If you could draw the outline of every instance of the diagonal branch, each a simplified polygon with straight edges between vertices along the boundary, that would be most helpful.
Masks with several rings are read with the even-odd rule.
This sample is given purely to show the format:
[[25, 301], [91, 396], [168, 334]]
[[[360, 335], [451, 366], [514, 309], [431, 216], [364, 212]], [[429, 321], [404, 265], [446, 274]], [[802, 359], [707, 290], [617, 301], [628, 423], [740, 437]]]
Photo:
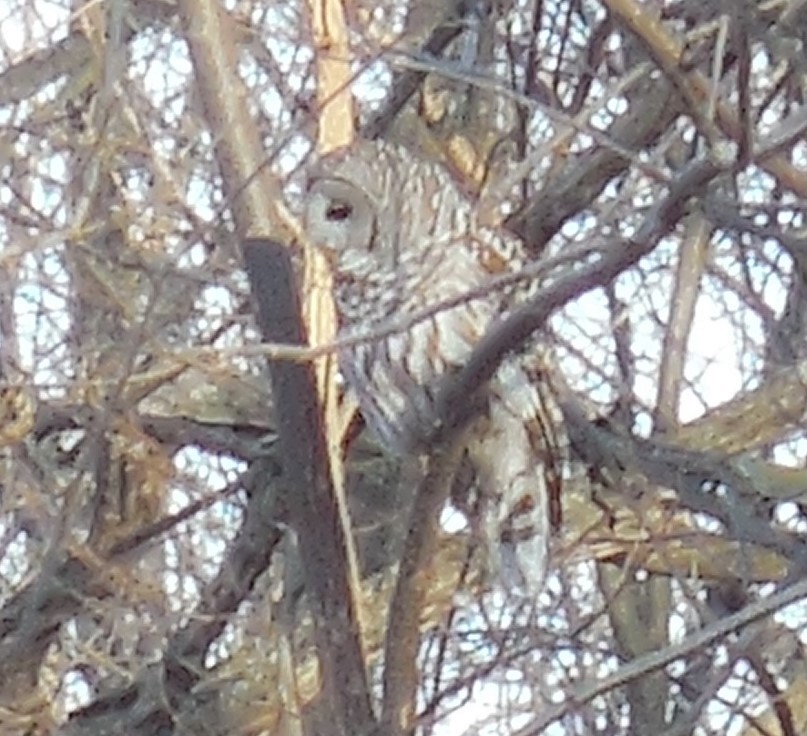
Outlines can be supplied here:
[[[394, 78], [391, 93], [384, 107], [362, 126], [362, 135], [369, 139], [381, 138], [391, 125], [395, 118], [423, 81], [427, 73], [423, 70], [407, 70]], [[422, 48], [422, 53], [429, 57], [437, 57], [446, 49], [451, 42], [461, 34], [464, 25], [459, 21], [470, 4], [454, 0], [453, 6], [447, 12], [441, 23], [434, 28]]]
[[637, 678], [660, 669], [691, 653], [708, 647], [726, 636], [754, 623], [807, 596], [807, 581], [801, 580], [791, 586], [764, 599], [751, 604], [732, 615], [722, 618], [661, 651], [651, 653], [630, 662], [613, 673], [581, 687], [558, 705], [549, 708], [532, 722], [515, 732], [515, 736], [537, 736], [544, 733], [548, 726], [601, 695], [612, 691]]
[[719, 166], [709, 159], [694, 161], [670, 186], [668, 194], [648, 214], [641, 228], [631, 240], [617, 244], [597, 261], [577, 269], [543, 288], [537, 297], [492, 327], [476, 347], [462, 370], [444, 382], [436, 401], [437, 411], [431, 436], [427, 438], [427, 445], [439, 444], [441, 435], [445, 432], [451, 434], [459, 427], [466, 426], [475, 408], [474, 402], [468, 401], [492, 376], [507, 354], [522, 347], [536, 331], [543, 327], [552, 312], [589, 290], [606, 284], [655, 248], [659, 241], [675, 227], [691, 197], [697, 196], [720, 171]]
[[430, 581], [425, 572], [428, 560], [436, 554], [436, 547], [439, 512], [447, 499], [460, 457], [460, 432], [442, 439], [440, 445], [434, 447], [428, 458], [426, 470], [418, 489], [410, 517], [410, 527], [400, 565], [395, 591], [390, 605], [385, 643], [385, 660], [383, 683], [382, 733], [391, 736], [407, 734], [413, 730], [419, 675], [416, 659], [419, 651], [421, 612], [426, 602]]

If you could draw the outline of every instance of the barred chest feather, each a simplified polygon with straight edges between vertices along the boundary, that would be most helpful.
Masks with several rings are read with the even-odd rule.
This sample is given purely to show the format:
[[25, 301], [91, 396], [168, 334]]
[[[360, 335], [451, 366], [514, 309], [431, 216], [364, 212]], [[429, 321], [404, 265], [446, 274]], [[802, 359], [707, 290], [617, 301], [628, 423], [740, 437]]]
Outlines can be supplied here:
[[[433, 419], [435, 397], [444, 376], [465, 364], [475, 346], [493, 321], [507, 311], [512, 295], [507, 293], [485, 293], [482, 298], [464, 299], [470, 289], [484, 285], [489, 275], [479, 268], [477, 255], [469, 248], [454, 244], [448, 248], [436, 248], [418, 263], [401, 260], [393, 273], [379, 269], [354, 280], [342, 270], [336, 276], [336, 298], [341, 320], [341, 337], [366, 337], [363, 343], [341, 350], [340, 366], [346, 380], [356, 393], [365, 419], [373, 432], [388, 449], [396, 453], [406, 453], [414, 447]], [[440, 302], [458, 298], [456, 305], [439, 310]], [[423, 310], [436, 308], [434, 313], [424, 318]]]

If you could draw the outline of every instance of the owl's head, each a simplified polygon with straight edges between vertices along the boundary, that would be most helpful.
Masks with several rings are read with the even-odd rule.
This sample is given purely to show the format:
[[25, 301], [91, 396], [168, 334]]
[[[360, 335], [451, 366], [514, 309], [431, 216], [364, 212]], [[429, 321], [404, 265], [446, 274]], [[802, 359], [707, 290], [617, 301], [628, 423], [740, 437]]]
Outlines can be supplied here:
[[305, 212], [306, 232], [312, 244], [323, 249], [334, 261], [341, 262], [348, 256], [382, 258], [382, 243], [388, 240], [391, 227], [398, 219], [400, 187], [398, 167], [389, 158], [390, 152], [396, 150], [389, 145], [379, 142], [358, 141], [349, 148], [336, 151], [323, 157], [309, 172]]
[[443, 167], [392, 143], [381, 141], [357, 141], [348, 148], [327, 155], [309, 169], [304, 218], [305, 230], [310, 243], [321, 250], [330, 262], [336, 285], [335, 294], [342, 313], [359, 311], [359, 305], [370, 306], [375, 314], [385, 314], [402, 305], [408, 291], [429, 277], [447, 247], [465, 239], [472, 216], [472, 208]]
[[394, 285], [398, 272], [397, 254], [400, 235], [399, 195], [392, 183], [397, 175], [397, 167], [384, 160], [385, 144], [358, 142], [352, 146], [325, 156], [309, 169], [304, 205], [304, 225], [308, 241], [328, 258], [335, 281], [335, 297], [343, 319], [351, 320], [351, 315], [358, 314], [369, 304], [376, 313], [390, 311], [397, 302]]
[[443, 166], [422, 160], [410, 151], [385, 141], [357, 141], [348, 148], [326, 155], [309, 172], [305, 211], [306, 232], [312, 244], [324, 250], [337, 267], [355, 259], [372, 260], [377, 268], [396, 266], [401, 255], [453, 230], [458, 225], [458, 213], [469, 208]]
[[355, 182], [341, 176], [336, 172], [317, 172], [309, 181], [305, 204], [305, 229], [310, 242], [316, 247], [323, 249], [330, 258], [341, 260], [350, 250], [365, 254], [371, 251], [377, 238], [377, 207], [371, 196], [357, 186]]

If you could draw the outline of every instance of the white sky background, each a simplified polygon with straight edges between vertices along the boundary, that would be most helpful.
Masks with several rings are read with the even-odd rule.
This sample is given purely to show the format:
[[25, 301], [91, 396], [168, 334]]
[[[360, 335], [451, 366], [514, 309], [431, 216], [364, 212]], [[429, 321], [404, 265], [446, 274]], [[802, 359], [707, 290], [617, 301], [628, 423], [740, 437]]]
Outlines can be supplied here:
[[[715, 283], [715, 291], [704, 290], [699, 301], [689, 347], [687, 377], [696, 383], [699, 396], [688, 391], [681, 406], [681, 420], [688, 421], [729, 399], [747, 385], [762, 348], [762, 331], [738, 299]], [[153, 59], [150, 46], [165, 39], [144, 39], [135, 44], [132, 76], [145, 81], [144, 92], [169, 115], [183, 116], [188, 97], [179, 93], [192, 82], [192, 67], [183, 43], [174, 43], [168, 55]], [[617, 296], [628, 306], [638, 348], [644, 356], [643, 374], [654, 376], [664, 329], [652, 318], [655, 310], [664, 314], [674, 269], [658, 270], [657, 294], [647, 288], [647, 275], [625, 274], [617, 282]], [[586, 355], [593, 365], [611, 366], [610, 326], [602, 292], [593, 292], [570, 304], [554, 321], [554, 328]], [[0, 10], [0, 39], [13, 56], [36, 46], [24, 33], [31, 32], [34, 38], [58, 38], [65, 34], [67, 20], [61, 3], [28, 0], [24, 26], [15, 15], [4, 19]], [[476, 731], [480, 721], [501, 711], [502, 685], [479, 684], [473, 706], [465, 706], [447, 719], [443, 733], [497, 733], [496, 729]], [[289, 40], [283, 41], [279, 32], [268, 38], [267, 47], [291, 87], [300, 88], [304, 82], [298, 71], [306, 67], [312, 53]], [[376, 62], [355, 90], [362, 99], [382, 99], [378, 80], [390, 80], [382, 62]], [[279, 5], [280, 9], [270, 9], [263, 24], [294, 37], [294, 15], [289, 6]], [[199, 182], [198, 190], [190, 190], [188, 202], [199, 215], [210, 221], [216, 216], [205, 182]], [[38, 163], [44, 177], [64, 183], [68, 175], [63, 157], [43, 154]], [[25, 355], [25, 337], [41, 327], [22, 298], [18, 311], [20, 344]], [[213, 569], [224, 553], [226, 533], [217, 539], [197, 538]], [[196, 596], [195, 585], [172, 574], [165, 589], [180, 595], [186, 607]], [[203, 481], [211, 488], [222, 488], [232, 479], [236, 467], [211, 467]], [[30, 192], [32, 205], [47, 211], [54, 201], [46, 183]], [[656, 383], [640, 377], [635, 388], [641, 400], [652, 406], [655, 399]], [[783, 307], [783, 285], [770, 281], [765, 295], [769, 305], [778, 310]], [[268, 83], [265, 97], [255, 100], [266, 112], [280, 110], [282, 101]], [[750, 352], [737, 335], [737, 317], [745, 311], [749, 315], [747, 332], [755, 342]], [[306, 149], [301, 135], [280, 160], [284, 166], [293, 166]], [[173, 139], [161, 140], [155, 132], [154, 145], [169, 167], [175, 152]], [[187, 449], [177, 457], [178, 468], [184, 472], [199, 465], [199, 454]], [[762, 175], [746, 195], [765, 200], [770, 182]], [[228, 301], [223, 289], [208, 292], [211, 310], [226, 308]], [[66, 315], [66, 302], [51, 294], [42, 301], [55, 314]], [[667, 243], [651, 257], [675, 259], [676, 247]], [[72, 685], [77, 702], [83, 702], [89, 695], [78, 679]], [[55, 343], [68, 325], [57, 320], [52, 326]], [[48, 384], [47, 368], [34, 367], [38, 383]], [[8, 248], [13, 237], [0, 227], [0, 248]], [[292, 120], [286, 110], [276, 122], [287, 126], [292, 139]], [[583, 222], [568, 222], [563, 232], [573, 237]], [[242, 73], [248, 79], [258, 69], [245, 58]], [[185, 504], [188, 496], [178, 487], [174, 498], [177, 508]], [[729, 252], [734, 245], [727, 238], [717, 250]], [[0, 182], [0, 198], [8, 202], [9, 190]], [[8, 112], [0, 110], [0, 125], [9, 124]], [[784, 451], [779, 460], [793, 463], [795, 456]], [[579, 367], [581, 382], [590, 381], [584, 367]], [[771, 244], [771, 257], [781, 257], [778, 246]], [[607, 403], [612, 397], [605, 392], [597, 398]], [[65, 278], [63, 274], [51, 273], [51, 279]], [[559, 724], [551, 733], [563, 734]], [[200, 534], [189, 525], [189, 533]], [[223, 506], [216, 513], [227, 514]]]

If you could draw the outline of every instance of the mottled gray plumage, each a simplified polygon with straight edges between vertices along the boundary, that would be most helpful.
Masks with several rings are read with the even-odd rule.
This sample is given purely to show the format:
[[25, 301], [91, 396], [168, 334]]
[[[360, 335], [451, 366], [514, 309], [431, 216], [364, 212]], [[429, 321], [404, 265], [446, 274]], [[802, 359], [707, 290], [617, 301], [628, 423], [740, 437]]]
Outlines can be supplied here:
[[[349, 149], [326, 156], [310, 173], [305, 215], [306, 231], [310, 241], [327, 255], [334, 273], [341, 336], [376, 333], [402, 317], [487, 284], [498, 274], [520, 270], [525, 261], [522, 245], [516, 238], [479, 225], [473, 206], [442, 166], [421, 160], [401, 147], [381, 142], [359, 142]], [[547, 439], [558, 425], [559, 412], [541, 386], [539, 350], [505, 359], [490, 382], [485, 410], [469, 431], [468, 456], [475, 469], [484, 500], [483, 530], [494, 560], [506, 563], [513, 550], [521, 574], [531, 590], [537, 590], [545, 573], [549, 532], [546, 471], [551, 459]], [[431, 407], [439, 380], [449, 370], [462, 366], [491, 323], [529, 296], [529, 287], [524, 285], [491, 291], [408, 327], [405, 331], [367, 341], [340, 352], [340, 366], [348, 385], [356, 393], [367, 424], [389, 450], [403, 454], [416, 448], [417, 432], [433, 417]], [[500, 571], [513, 581], [513, 565], [505, 564]]]

